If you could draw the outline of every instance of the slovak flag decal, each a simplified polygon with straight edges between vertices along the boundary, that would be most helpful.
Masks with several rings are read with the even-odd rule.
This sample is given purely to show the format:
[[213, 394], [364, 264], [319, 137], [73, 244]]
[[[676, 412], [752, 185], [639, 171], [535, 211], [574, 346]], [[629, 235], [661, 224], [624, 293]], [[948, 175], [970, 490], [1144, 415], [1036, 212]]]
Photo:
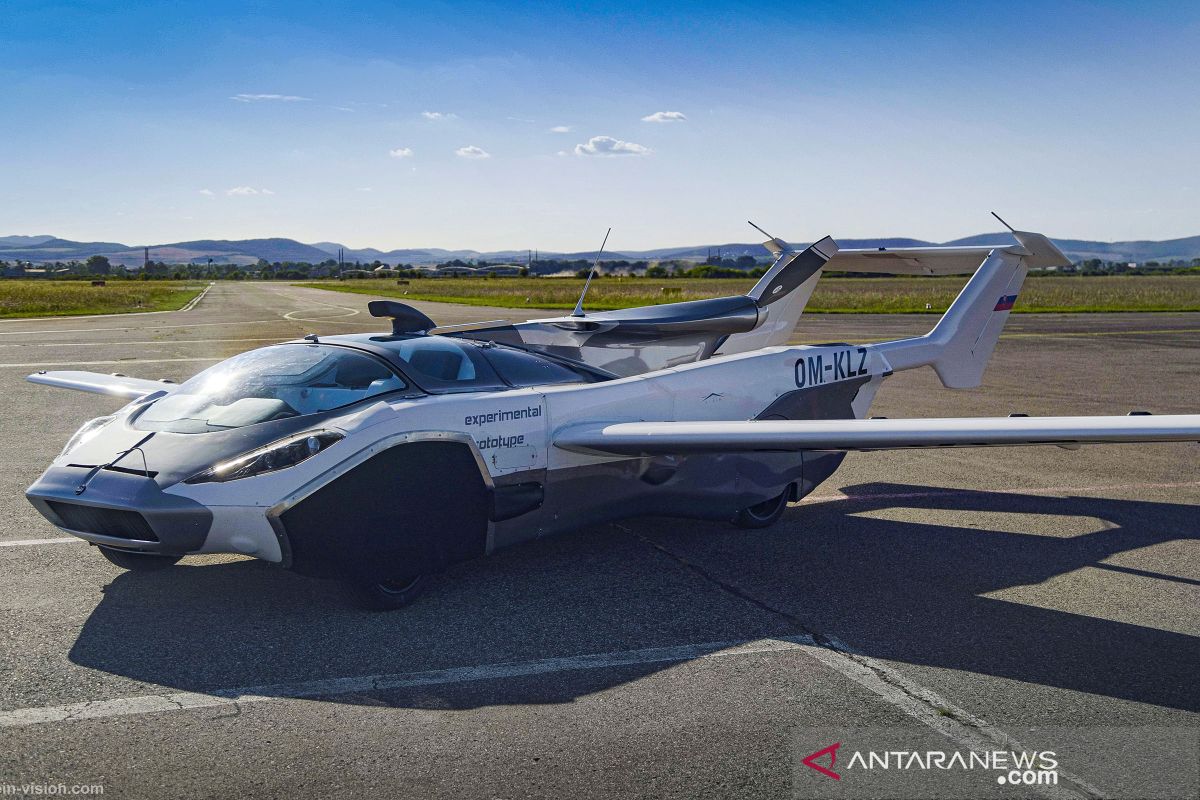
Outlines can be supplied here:
[[995, 306], [994, 311], [1008, 311], [1012, 309], [1018, 295], [1010, 295], [1001, 297]]

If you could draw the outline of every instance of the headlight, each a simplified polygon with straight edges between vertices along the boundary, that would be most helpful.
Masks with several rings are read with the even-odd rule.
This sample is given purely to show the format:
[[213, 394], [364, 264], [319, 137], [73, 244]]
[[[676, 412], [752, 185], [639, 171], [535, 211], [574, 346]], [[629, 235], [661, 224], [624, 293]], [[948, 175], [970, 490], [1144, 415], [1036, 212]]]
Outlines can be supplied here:
[[90, 420], [82, 425], [69, 439], [59, 455], [61, 457], [95, 437], [101, 429], [115, 419], [115, 415], [107, 415]]
[[330, 431], [316, 431], [301, 434], [274, 442], [263, 447], [216, 465], [184, 481], [188, 484], [211, 482], [224, 482], [258, 475], [294, 466], [315, 455], [343, 438], [342, 434]]

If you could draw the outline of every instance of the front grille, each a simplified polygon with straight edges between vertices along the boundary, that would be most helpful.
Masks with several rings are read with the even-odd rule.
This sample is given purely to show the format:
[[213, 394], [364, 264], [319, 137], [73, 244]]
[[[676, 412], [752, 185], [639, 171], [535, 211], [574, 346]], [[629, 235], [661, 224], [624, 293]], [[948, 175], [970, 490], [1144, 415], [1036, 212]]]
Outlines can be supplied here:
[[77, 531], [131, 540], [158, 542], [158, 538], [142, 515], [134, 511], [105, 508], [80, 504], [48, 500], [47, 504], [66, 528]]

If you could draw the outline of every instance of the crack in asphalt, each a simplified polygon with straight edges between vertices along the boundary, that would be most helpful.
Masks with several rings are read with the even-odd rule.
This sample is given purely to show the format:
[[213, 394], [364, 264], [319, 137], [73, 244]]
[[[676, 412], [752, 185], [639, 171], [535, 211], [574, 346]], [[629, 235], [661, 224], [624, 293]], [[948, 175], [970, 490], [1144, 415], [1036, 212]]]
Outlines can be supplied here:
[[[821, 662], [864, 686], [938, 732], [974, 750], [990, 747], [1027, 749], [996, 727], [910, 680], [898, 672], [857, 651], [837, 638], [813, 629], [798, 617], [759, 598], [736, 584], [718, 577], [698, 563], [643, 534], [638, 533], [619, 523], [613, 523], [614, 527], [672, 560], [722, 591], [770, 614], [784, 619], [812, 640], [814, 646], [828, 652], [833, 658], [848, 660], [913, 705], [907, 707], [847, 671], [843, 666], [820, 657]], [[1106, 793], [1077, 776], [1060, 769], [1058, 774], [1064, 783], [1069, 785], [1027, 787], [1048, 797], [1094, 800], [1105, 797]]]

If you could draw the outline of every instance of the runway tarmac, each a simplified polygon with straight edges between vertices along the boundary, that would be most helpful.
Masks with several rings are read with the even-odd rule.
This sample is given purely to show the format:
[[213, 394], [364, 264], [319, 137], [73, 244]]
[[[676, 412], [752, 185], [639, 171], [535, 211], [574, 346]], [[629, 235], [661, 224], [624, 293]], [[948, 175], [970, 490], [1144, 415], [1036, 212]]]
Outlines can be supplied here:
[[[1200, 690], [1200, 447], [1191, 444], [853, 453], [832, 479], [765, 532], [669, 518], [629, 520], [523, 546], [450, 569], [411, 609], [375, 615], [350, 607], [338, 587], [236, 557], [188, 557], [176, 568], [152, 574], [126, 574], [41, 519], [22, 494], [80, 423], [121, 403], [23, 382], [36, 369], [74, 368], [178, 380], [241, 350], [304, 335], [385, 329], [364, 311], [368, 297], [264, 283], [218, 283], [192, 310], [170, 313], [0, 322], [0, 457], [8, 467], [0, 473], [0, 784], [99, 784], [107, 797], [261, 796], [582, 797], [1006, 797], [1195, 796]], [[1200, 387], [1200, 314], [1014, 315], [979, 390], [946, 391], [930, 370], [899, 373], [885, 383], [872, 413], [887, 416], [1196, 412]], [[995, 772], [847, 770], [849, 752], [874, 749], [947, 751], [1009, 746], [1056, 750], [1062, 771], [1057, 787], [998, 785]], [[805, 316], [795, 342], [871, 341], [926, 332], [935, 316], [828, 316]], [[442, 324], [526, 316], [512, 310], [413, 303]], [[840, 740], [839, 781], [803, 766], [802, 758]]]

